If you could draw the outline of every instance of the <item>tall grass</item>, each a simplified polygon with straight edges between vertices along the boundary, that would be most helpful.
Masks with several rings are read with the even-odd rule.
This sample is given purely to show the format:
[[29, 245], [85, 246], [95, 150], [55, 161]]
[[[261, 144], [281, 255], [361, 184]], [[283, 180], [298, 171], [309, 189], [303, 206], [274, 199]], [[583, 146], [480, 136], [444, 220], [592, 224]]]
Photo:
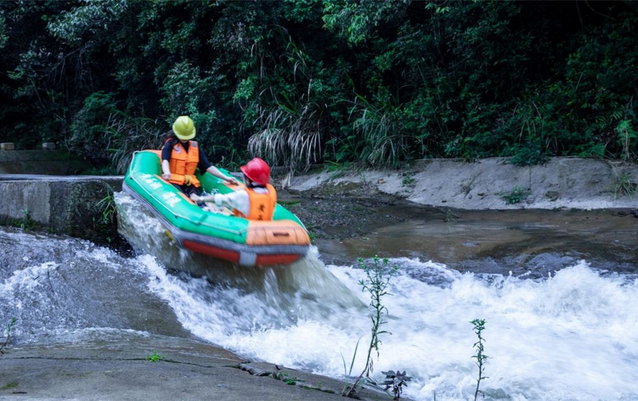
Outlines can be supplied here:
[[114, 113], [109, 115], [104, 134], [108, 141], [106, 147], [110, 154], [111, 166], [117, 173], [121, 174], [125, 173], [130, 163], [134, 151], [146, 149], [157, 149], [162, 145], [163, 137], [163, 133], [167, 131], [164, 125], [155, 120], [143, 118], [133, 118], [122, 116]]
[[382, 167], [391, 166], [396, 166], [409, 152], [408, 136], [404, 132], [404, 128], [401, 123], [400, 112], [397, 108], [389, 111], [374, 106], [361, 96], [357, 95], [353, 106], [350, 112], [354, 132], [360, 135], [363, 140], [363, 147], [359, 157], [361, 161], [369, 165]]
[[632, 127], [632, 120], [626, 119], [621, 121], [616, 128], [616, 130], [618, 137], [618, 142], [622, 148], [621, 156], [622, 160], [627, 161], [631, 160], [637, 156], [631, 149], [636, 148], [636, 142], [638, 142], [638, 132]]
[[325, 110], [315, 103], [307, 103], [297, 111], [291, 109], [280, 103], [275, 110], [260, 109], [259, 121], [264, 128], [257, 133], [250, 137], [248, 144], [249, 153], [263, 158], [273, 163], [287, 167], [292, 171], [305, 171], [320, 159], [322, 154], [321, 125], [321, 115]]

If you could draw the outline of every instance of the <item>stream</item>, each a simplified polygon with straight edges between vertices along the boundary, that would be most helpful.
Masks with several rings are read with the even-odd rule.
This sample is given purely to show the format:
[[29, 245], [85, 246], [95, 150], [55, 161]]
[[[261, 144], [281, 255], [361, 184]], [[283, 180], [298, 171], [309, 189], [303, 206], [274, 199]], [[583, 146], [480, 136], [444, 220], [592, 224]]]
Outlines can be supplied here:
[[[485, 400], [638, 401], [638, 237], [635, 225], [617, 235], [624, 244], [614, 251], [586, 243], [588, 236], [570, 236], [568, 231], [551, 224], [512, 230], [512, 223], [480, 225], [468, 236], [468, 221], [428, 225], [414, 219], [349, 240], [318, 243], [305, 259], [284, 267], [256, 268], [238, 267], [178, 249], [158, 221], [127, 194], [115, 194], [121, 220], [120, 230], [136, 251], [134, 255], [123, 255], [90, 242], [52, 234], [34, 233], [0, 227], [0, 323], [4, 325], [13, 317], [17, 319], [11, 335], [15, 342], [40, 344], [73, 343], [130, 333], [198, 338], [252, 359], [262, 360], [343, 380], [354, 358], [351, 376], [363, 370], [371, 326], [370, 296], [360, 286], [366, 272], [346, 260], [380, 251], [398, 271], [381, 302], [387, 309], [378, 357], [374, 354], [373, 380], [383, 381], [382, 370], [405, 370], [411, 378], [403, 396], [416, 400], [473, 400], [478, 372], [474, 346], [477, 340], [470, 320], [485, 319], [484, 342], [487, 361], [481, 386]], [[522, 243], [538, 250], [521, 263]], [[520, 247], [502, 246], [496, 236], [514, 238]], [[561, 238], [561, 246], [543, 247], [543, 241], [554, 244]], [[436, 244], [426, 241], [430, 235], [438, 237]], [[582, 227], [591, 230], [591, 221]]]

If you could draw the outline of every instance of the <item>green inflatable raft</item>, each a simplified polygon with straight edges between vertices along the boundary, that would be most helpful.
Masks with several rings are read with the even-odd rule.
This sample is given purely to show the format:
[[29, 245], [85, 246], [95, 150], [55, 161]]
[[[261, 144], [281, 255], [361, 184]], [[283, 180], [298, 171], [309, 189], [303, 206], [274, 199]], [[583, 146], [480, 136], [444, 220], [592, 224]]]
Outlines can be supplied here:
[[[202, 209], [171, 184], [161, 178], [160, 152], [156, 150], [143, 150], [135, 153], [124, 180], [123, 189], [137, 199], [159, 218], [177, 243], [185, 249], [246, 266], [263, 266], [288, 264], [304, 257], [310, 247], [310, 240], [306, 229], [295, 215], [278, 204], [272, 221], [258, 221], [217, 213]], [[228, 185], [222, 180], [207, 173], [201, 175], [198, 170], [197, 176], [206, 192], [228, 193], [239, 187]], [[229, 175], [227, 170], [219, 169], [225, 174]]]

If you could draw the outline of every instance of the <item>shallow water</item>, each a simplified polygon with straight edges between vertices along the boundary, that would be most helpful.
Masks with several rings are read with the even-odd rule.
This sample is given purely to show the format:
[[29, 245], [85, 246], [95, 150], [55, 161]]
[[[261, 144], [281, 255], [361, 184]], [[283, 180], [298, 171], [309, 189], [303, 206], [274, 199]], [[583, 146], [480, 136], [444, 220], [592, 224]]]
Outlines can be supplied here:
[[[368, 294], [361, 289], [360, 281], [366, 279], [363, 270], [345, 264], [323, 265], [320, 250], [314, 248], [306, 259], [286, 268], [239, 268], [176, 250], [158, 222], [122, 193], [117, 196], [125, 217], [134, 215], [139, 224], [122, 228], [140, 254], [127, 258], [85, 241], [1, 229], [0, 322], [17, 316], [14, 337], [18, 342], [80, 342], [88, 336], [111, 336], [132, 331], [146, 335], [194, 336], [246, 356], [342, 379], [359, 342], [353, 374], [361, 371], [371, 326]], [[485, 354], [489, 355], [481, 388], [487, 400], [638, 400], [638, 277], [628, 269], [609, 270], [618, 263], [562, 257], [558, 254], [544, 261], [551, 267], [541, 272], [497, 273], [460, 271], [440, 262], [410, 257], [392, 257], [389, 264], [399, 266], [399, 274], [390, 281], [389, 294], [382, 299], [389, 313], [383, 328], [393, 334], [382, 334], [379, 357], [375, 357], [373, 379], [382, 380], [381, 370], [405, 370], [412, 379], [404, 395], [420, 400], [473, 400], [477, 374], [473, 345], [477, 340], [469, 322], [475, 318], [486, 319]], [[196, 276], [180, 272], [185, 268]]]

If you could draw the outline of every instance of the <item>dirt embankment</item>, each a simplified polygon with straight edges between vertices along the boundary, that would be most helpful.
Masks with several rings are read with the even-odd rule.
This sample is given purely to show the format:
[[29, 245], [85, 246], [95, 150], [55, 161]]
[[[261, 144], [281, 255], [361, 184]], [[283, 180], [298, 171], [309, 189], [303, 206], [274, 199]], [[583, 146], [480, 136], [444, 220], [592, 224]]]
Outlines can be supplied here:
[[420, 205], [475, 210], [532, 209], [582, 209], [586, 210], [618, 208], [638, 208], [638, 165], [624, 162], [570, 158], [554, 158], [544, 165], [519, 167], [512, 165], [504, 158], [490, 158], [469, 162], [446, 159], [425, 160], [416, 162], [411, 168], [403, 170], [321, 171], [281, 179], [281, 185], [294, 192], [318, 192], [328, 193], [353, 192], [353, 187], [334, 188], [348, 184], [360, 186], [367, 192], [371, 190]]
[[638, 168], [636, 164], [572, 158], [556, 158], [541, 166], [518, 167], [507, 163], [507, 159], [493, 158], [470, 163], [451, 160], [421, 161], [408, 170], [374, 170], [360, 171], [342, 170], [329, 172], [320, 170], [294, 176], [279, 176], [275, 180], [278, 185], [280, 202], [293, 211], [318, 238], [341, 239], [357, 236], [377, 227], [392, 225], [419, 216], [437, 220], [453, 220], [455, 215], [472, 210], [552, 210], [556, 211], [579, 210], [617, 210], [611, 214], [638, 214]]

